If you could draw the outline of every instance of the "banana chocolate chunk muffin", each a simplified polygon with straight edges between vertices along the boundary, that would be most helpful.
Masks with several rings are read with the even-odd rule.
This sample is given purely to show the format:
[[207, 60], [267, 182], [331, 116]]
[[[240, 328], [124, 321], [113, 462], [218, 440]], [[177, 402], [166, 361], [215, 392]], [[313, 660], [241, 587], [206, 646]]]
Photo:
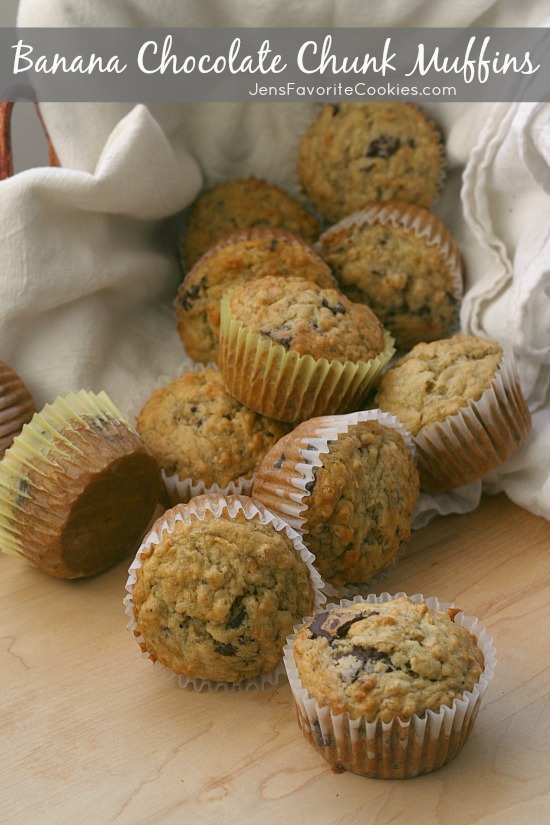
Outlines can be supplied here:
[[319, 116], [311, 125], [301, 141], [297, 164], [297, 172], [305, 192], [315, 206], [328, 221], [335, 222], [375, 201], [400, 200], [430, 206], [436, 198], [443, 176], [443, 148], [441, 135], [432, 122], [414, 105], [400, 102], [380, 103], [346, 102], [326, 105]]

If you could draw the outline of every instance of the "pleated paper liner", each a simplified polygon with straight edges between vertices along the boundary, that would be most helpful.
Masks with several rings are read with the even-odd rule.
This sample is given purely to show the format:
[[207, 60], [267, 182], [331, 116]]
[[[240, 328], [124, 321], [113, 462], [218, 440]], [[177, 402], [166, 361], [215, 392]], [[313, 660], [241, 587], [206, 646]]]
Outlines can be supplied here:
[[36, 411], [35, 403], [29, 391], [19, 376], [9, 367], [4, 363], [0, 361], [0, 460], [14, 439], [21, 431], [24, 425], [29, 422]]
[[[443, 258], [443, 268], [448, 273], [449, 285], [448, 291], [452, 296], [455, 306], [453, 314], [445, 328], [431, 330], [434, 333], [427, 336], [425, 325], [418, 330], [419, 335], [406, 341], [406, 349], [410, 349], [415, 343], [442, 337], [459, 326], [459, 309], [463, 294], [463, 271], [460, 251], [450, 231], [429, 209], [402, 201], [375, 202], [345, 218], [324, 232], [315, 247], [322, 255], [326, 245], [330, 246], [332, 239], [354, 227], [360, 228], [366, 225], [370, 227], [377, 225], [393, 227], [414, 235], [428, 246], [436, 246]], [[395, 338], [400, 338], [394, 329]], [[380, 317], [384, 324], [383, 313]], [[346, 292], [345, 283], [342, 290]], [[413, 272], [409, 277], [415, 277]], [[404, 331], [401, 337], [406, 336]]]
[[[467, 616], [460, 612], [454, 616], [455, 624], [465, 627], [474, 638], [485, 659], [484, 671], [471, 691], [465, 691], [461, 698], [455, 698], [450, 706], [442, 706], [439, 711], [428, 710], [421, 714], [412, 714], [410, 718], [395, 717], [392, 721], [384, 722], [379, 718], [369, 723], [363, 716], [353, 720], [348, 713], [334, 714], [328, 706], [321, 707], [302, 686], [293, 655], [293, 645], [297, 630], [287, 641], [284, 653], [284, 662], [296, 706], [298, 724], [307, 741], [337, 770], [345, 769], [367, 777], [382, 779], [396, 779], [409, 778], [434, 771], [451, 761], [460, 751], [470, 735], [485, 693], [494, 673], [496, 658], [492, 640], [477, 618]], [[370, 594], [367, 598], [356, 597], [352, 600], [342, 600], [340, 604], [346, 606], [354, 603], [379, 604], [407, 595], [383, 593], [379, 595]], [[429, 608], [446, 611], [452, 604], [430, 597], [424, 600]], [[410, 597], [413, 602], [423, 602], [423, 595], [417, 594]], [[334, 606], [328, 605], [324, 611]]]
[[[282, 466], [264, 461], [260, 466], [253, 488], [253, 497], [290, 524], [303, 537], [307, 547], [307, 528], [303, 528], [307, 518], [308, 500], [317, 469], [323, 465], [323, 456], [328, 454], [331, 443], [338, 439], [339, 435], [347, 433], [350, 427], [362, 422], [375, 421], [400, 433], [414, 459], [415, 453], [414, 439], [395, 415], [376, 409], [372, 409], [340, 416], [324, 416], [302, 424], [302, 433], [295, 443], [284, 447], [285, 462]], [[371, 592], [375, 583], [385, 574], [395, 567], [406, 546], [404, 541], [396, 554], [389, 558], [364, 582], [355, 582], [340, 586], [336, 586], [326, 580], [324, 593], [330, 597], [351, 597]], [[289, 473], [288, 461], [293, 463], [293, 470]]]
[[230, 310], [231, 290], [222, 297], [220, 337], [218, 352], [218, 364], [224, 381], [230, 393], [248, 407], [277, 420], [295, 423], [320, 415], [341, 414], [360, 409], [374, 383], [395, 352], [392, 335], [384, 332], [384, 350], [371, 361], [342, 362], [298, 354], [262, 335], [251, 331], [232, 315]]
[[190, 524], [195, 520], [203, 520], [207, 511], [218, 517], [223, 512], [235, 519], [238, 513], [243, 513], [247, 520], [258, 520], [263, 524], [270, 524], [279, 532], [283, 532], [292, 542], [297, 553], [307, 566], [313, 586], [315, 610], [320, 609], [326, 600], [323, 590], [324, 584], [318, 572], [313, 565], [313, 556], [306, 548], [297, 533], [285, 522], [265, 508], [262, 504], [244, 496], [205, 495], [192, 500], [187, 504], [181, 504], [169, 510], [155, 523], [139, 549], [133, 562], [130, 567], [126, 587], [127, 594], [124, 599], [125, 611], [129, 619], [128, 628], [134, 635], [142, 651], [142, 657], [152, 659], [154, 667], [177, 681], [180, 687], [190, 687], [197, 691], [207, 690], [212, 691], [224, 690], [235, 691], [266, 688], [277, 684], [285, 672], [281, 654], [281, 660], [274, 670], [268, 673], [259, 673], [255, 676], [232, 682], [203, 679], [175, 673], [157, 660], [147, 649], [146, 641], [138, 630], [134, 612], [133, 589], [137, 579], [137, 571], [142, 565], [142, 556], [150, 556], [164, 536], [173, 534], [177, 521]]
[[462, 486], [482, 477], [506, 461], [522, 444], [530, 431], [531, 419], [527, 405], [522, 393], [519, 378], [512, 353], [505, 350], [502, 361], [492, 382], [477, 401], [470, 401], [455, 414], [420, 430], [415, 437], [418, 467], [422, 489], [431, 492], [442, 492]]
[[96, 394], [82, 390], [57, 399], [35, 415], [14, 441], [0, 464], [0, 545], [3, 551], [24, 557], [35, 566], [59, 578], [75, 578], [100, 572], [134, 550], [156, 508], [161, 489], [160, 468], [139, 437], [105, 393]]

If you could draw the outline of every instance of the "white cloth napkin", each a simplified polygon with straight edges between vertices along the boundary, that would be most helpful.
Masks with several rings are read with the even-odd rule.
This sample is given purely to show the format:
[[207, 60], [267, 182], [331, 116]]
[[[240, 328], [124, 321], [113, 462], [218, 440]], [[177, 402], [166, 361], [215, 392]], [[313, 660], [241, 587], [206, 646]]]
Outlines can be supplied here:
[[[40, 405], [72, 389], [105, 389], [126, 413], [139, 388], [152, 387], [159, 374], [173, 372], [182, 361], [182, 348], [176, 333], [172, 303], [180, 276], [177, 263], [177, 216], [193, 199], [203, 184], [256, 173], [299, 194], [294, 168], [297, 145], [316, 108], [310, 104], [167, 104], [148, 107], [98, 104], [47, 104], [41, 108], [63, 168], [30, 170], [0, 184], [0, 357], [23, 377]], [[486, 481], [488, 491], [502, 490], [523, 506], [550, 519], [550, 104], [468, 104], [436, 103], [426, 107], [445, 132], [449, 159], [449, 178], [436, 211], [455, 233], [467, 265], [467, 287], [461, 318], [463, 329], [510, 342], [518, 358], [523, 384], [533, 414], [534, 431], [525, 447]], [[547, 0], [537, 0], [526, 7], [500, 0], [466, 0], [451, 4], [422, 0], [388, 0], [384, 3], [326, 0], [307, 4], [293, 0], [243, 0], [239, 2], [184, 0], [85, 0], [73, 5], [60, 0], [20, 0], [19, 26], [504, 26], [540, 25], [547, 10]], [[417, 515], [417, 527], [437, 513], [464, 512], [476, 506], [482, 491], [479, 482], [447, 496], [423, 496]]]

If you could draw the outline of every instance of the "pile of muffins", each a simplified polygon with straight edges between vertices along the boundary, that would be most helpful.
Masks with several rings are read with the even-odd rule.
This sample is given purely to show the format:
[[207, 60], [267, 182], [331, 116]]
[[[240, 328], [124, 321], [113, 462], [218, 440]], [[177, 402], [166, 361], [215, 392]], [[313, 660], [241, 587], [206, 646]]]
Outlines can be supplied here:
[[[100, 572], [136, 548], [160, 505], [162, 513], [142, 540], [129, 572], [125, 602], [131, 628], [144, 655], [198, 690], [261, 688], [275, 683], [286, 669], [304, 735], [334, 767], [376, 777], [406, 777], [433, 770], [451, 759], [465, 743], [494, 666], [494, 649], [478, 621], [435, 599], [365, 595], [381, 573], [395, 565], [408, 539], [420, 491], [445, 492], [484, 476], [520, 448], [531, 423], [511, 354], [494, 341], [453, 333], [462, 294], [462, 262], [452, 234], [430, 210], [444, 182], [444, 148], [438, 128], [417, 107], [402, 103], [342, 103], [325, 106], [301, 140], [296, 167], [305, 198], [300, 202], [275, 185], [255, 178], [223, 182], [202, 193], [187, 214], [182, 251], [185, 273], [174, 301], [181, 343], [196, 366], [157, 388], [136, 415], [135, 430], [105, 394], [78, 392], [34, 412], [29, 400], [10, 433], [11, 443], [0, 466], [0, 539], [3, 549], [23, 556], [45, 571], [66, 579]], [[327, 607], [327, 595], [341, 600]]]

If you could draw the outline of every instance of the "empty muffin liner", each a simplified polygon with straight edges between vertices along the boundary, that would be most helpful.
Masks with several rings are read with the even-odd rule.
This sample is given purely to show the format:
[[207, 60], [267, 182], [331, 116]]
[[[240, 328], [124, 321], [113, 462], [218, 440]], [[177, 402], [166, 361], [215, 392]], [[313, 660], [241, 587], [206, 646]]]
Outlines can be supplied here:
[[322, 358], [316, 359], [309, 355], [301, 355], [274, 342], [268, 337], [252, 331], [232, 315], [230, 305], [232, 291], [228, 289], [221, 301], [221, 320], [218, 362], [222, 377], [230, 393], [248, 407], [277, 420], [295, 423], [320, 415], [343, 414], [360, 409], [374, 383], [395, 352], [391, 335], [384, 331], [384, 347], [381, 353], [370, 361], [344, 362]]
[[[144, 553], [149, 555], [152, 547], [159, 543], [162, 537], [173, 532], [175, 525], [179, 520], [188, 525], [194, 520], [203, 520], [207, 510], [219, 517], [224, 509], [233, 519], [240, 510], [248, 520], [258, 519], [263, 524], [272, 524], [277, 531], [283, 531], [293, 543], [297, 553], [308, 567], [313, 585], [315, 610], [319, 609], [327, 600], [323, 592], [324, 584], [318, 572], [313, 565], [313, 555], [306, 549], [297, 532], [281, 519], [267, 510], [262, 504], [246, 497], [217, 495], [213, 494], [194, 499], [186, 504], [181, 504], [169, 510], [155, 523], [139, 549], [130, 567], [126, 587], [127, 594], [124, 599], [125, 611], [129, 619], [127, 627], [134, 635], [141, 649], [143, 658], [151, 658], [144, 639], [137, 629], [132, 594], [134, 585], [137, 579], [136, 570], [141, 567], [141, 558]], [[195, 678], [182, 674], [176, 674], [157, 660], [153, 662], [154, 667], [165, 673], [171, 678], [176, 679], [180, 687], [191, 687], [197, 691], [238, 690], [263, 689], [277, 684], [284, 673], [281, 650], [281, 661], [273, 671], [240, 681], [226, 682]]]
[[[465, 691], [462, 698], [455, 698], [450, 707], [442, 706], [438, 712], [431, 710], [403, 719], [398, 717], [385, 723], [379, 719], [368, 723], [364, 716], [352, 720], [348, 713], [333, 714], [328, 706], [321, 707], [302, 686], [293, 655], [293, 644], [297, 631], [288, 638], [284, 651], [284, 663], [295, 702], [298, 724], [307, 741], [337, 770], [348, 770], [367, 777], [383, 779], [395, 779], [408, 778], [431, 772], [443, 766], [455, 757], [469, 737], [484, 695], [494, 673], [496, 658], [492, 640], [477, 619], [460, 612], [453, 617], [456, 624], [466, 628], [475, 639], [484, 656], [485, 668], [478, 682], [471, 691]], [[354, 603], [379, 604], [407, 595], [382, 593], [340, 601], [341, 605], [347, 606]], [[430, 609], [446, 610], [453, 605], [431, 596], [425, 600]], [[414, 602], [424, 601], [421, 593], [409, 597]], [[335, 605], [328, 605], [325, 610]]]
[[[274, 467], [261, 467], [253, 488], [252, 496], [290, 524], [299, 534], [307, 536], [307, 531], [304, 527], [306, 517], [311, 486], [315, 479], [315, 470], [323, 464], [322, 456], [328, 453], [330, 443], [338, 439], [339, 435], [347, 433], [350, 427], [365, 421], [376, 421], [399, 432], [414, 457], [415, 447], [413, 438], [395, 415], [376, 409], [371, 409], [340, 416], [324, 416], [311, 421], [310, 431], [303, 434], [297, 447], [299, 459], [294, 465], [295, 474], [289, 476], [288, 471]], [[336, 587], [326, 581], [324, 591], [328, 597], [353, 596], [372, 591], [373, 584], [378, 581], [380, 576], [389, 572], [397, 562], [397, 558], [391, 565], [381, 570], [367, 582]], [[399, 553], [404, 552], [404, 545]]]
[[430, 492], [443, 492], [469, 483], [483, 476], [505, 462], [521, 445], [530, 431], [531, 417], [523, 395], [512, 352], [504, 351], [503, 358], [492, 382], [477, 401], [471, 400], [454, 415], [421, 429], [415, 436], [417, 462], [421, 483], [421, 488]]

